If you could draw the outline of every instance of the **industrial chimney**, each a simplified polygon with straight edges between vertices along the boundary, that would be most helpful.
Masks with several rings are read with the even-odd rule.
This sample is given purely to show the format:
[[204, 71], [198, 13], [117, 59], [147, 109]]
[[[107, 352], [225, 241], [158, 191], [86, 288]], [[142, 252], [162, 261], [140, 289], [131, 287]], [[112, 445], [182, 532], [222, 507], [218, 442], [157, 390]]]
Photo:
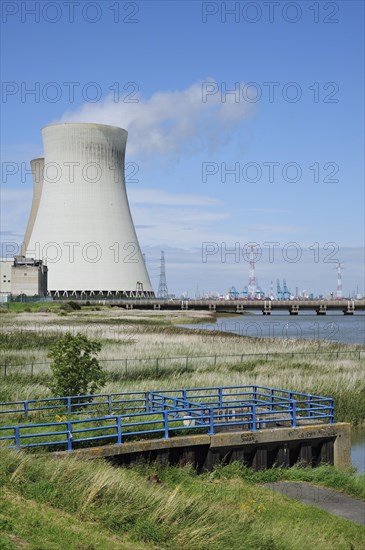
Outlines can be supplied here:
[[154, 297], [153, 291], [141, 252], [130, 212], [124, 178], [124, 164], [127, 134], [124, 129], [105, 125], [85, 123], [63, 123], [47, 126], [42, 130], [44, 149], [43, 187], [38, 207], [32, 208], [25, 238], [27, 242], [26, 256], [43, 260], [48, 266], [48, 292], [55, 296], [72, 296], [115, 295], [123, 297], [145, 296]]

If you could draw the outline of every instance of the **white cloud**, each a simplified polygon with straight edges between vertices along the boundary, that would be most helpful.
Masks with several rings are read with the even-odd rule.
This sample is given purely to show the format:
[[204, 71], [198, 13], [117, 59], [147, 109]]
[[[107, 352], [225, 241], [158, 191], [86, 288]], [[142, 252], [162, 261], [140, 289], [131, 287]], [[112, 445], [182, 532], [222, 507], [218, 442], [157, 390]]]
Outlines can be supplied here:
[[[128, 156], [138, 156], [148, 154], [167, 154], [175, 150], [194, 152], [206, 149], [214, 150], [227, 142], [233, 129], [241, 123], [253, 109], [252, 105], [244, 101], [236, 102], [233, 94], [228, 94], [224, 103], [219, 92], [207, 96], [203, 102], [202, 82], [198, 82], [183, 90], [154, 93], [148, 100], [139, 95], [137, 103], [115, 102], [113, 95], [109, 96], [99, 103], [86, 103], [75, 111], [67, 111], [59, 122], [89, 122], [119, 126], [129, 131], [128, 150]], [[215, 82], [211, 79], [204, 82]]]

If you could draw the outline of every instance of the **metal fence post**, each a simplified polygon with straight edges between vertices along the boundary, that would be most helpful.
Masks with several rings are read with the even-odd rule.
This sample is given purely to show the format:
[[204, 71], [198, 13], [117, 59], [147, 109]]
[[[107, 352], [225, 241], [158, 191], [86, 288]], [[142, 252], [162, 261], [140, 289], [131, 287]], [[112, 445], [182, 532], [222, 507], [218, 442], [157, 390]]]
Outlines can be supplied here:
[[296, 403], [293, 399], [291, 402], [292, 421], [292, 427], [296, 427], [297, 426], [296, 409]]
[[66, 422], [67, 430], [67, 451], [72, 451], [72, 425], [70, 421], [68, 421]]
[[214, 435], [214, 410], [211, 406], [209, 409], [209, 430], [208, 435]]
[[108, 397], [108, 414], [110, 415], [112, 412], [112, 395], [109, 394]]
[[122, 437], [121, 422], [121, 418], [119, 415], [116, 417], [117, 423], [117, 444], [121, 444], [122, 442]]
[[24, 415], [26, 419], [28, 416], [28, 411], [29, 405], [28, 401], [24, 401]]
[[257, 429], [256, 412], [256, 404], [252, 404], [254, 405], [251, 405], [252, 417], [252, 431], [256, 431]]
[[334, 423], [334, 400], [332, 399], [330, 399], [330, 416], [329, 423]]
[[185, 370], [187, 373], [188, 369], [188, 358], [189, 360], [188, 356], [186, 356], [185, 361]]
[[164, 431], [164, 438], [169, 438], [169, 434], [168, 417], [168, 411], [164, 410], [163, 413]]
[[71, 402], [71, 397], [67, 397], [67, 414], [70, 415], [71, 415], [71, 409], [72, 411]]
[[15, 446], [18, 450], [20, 447], [20, 430], [19, 426], [16, 426], [14, 429], [15, 442]]
[[31, 376], [35, 375], [34, 374], [34, 365], [32, 361], [31, 368]]

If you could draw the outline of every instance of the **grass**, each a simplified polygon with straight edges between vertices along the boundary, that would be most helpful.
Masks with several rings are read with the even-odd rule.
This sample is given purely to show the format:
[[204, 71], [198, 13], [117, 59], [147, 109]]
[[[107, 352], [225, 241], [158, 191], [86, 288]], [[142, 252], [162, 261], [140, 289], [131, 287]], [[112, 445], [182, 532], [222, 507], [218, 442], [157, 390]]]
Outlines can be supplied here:
[[[102, 461], [82, 461], [69, 457], [61, 461], [42, 456], [37, 457], [1, 450], [0, 481], [4, 497], [0, 517], [2, 548], [57, 549], [61, 548], [92, 549], [113, 548], [204, 550], [246, 549], [299, 550], [310, 548], [342, 550], [346, 548], [365, 549], [362, 527], [313, 507], [293, 501], [258, 485], [266, 480], [262, 471], [253, 479], [252, 474], [236, 464], [199, 476], [191, 467], [163, 467], [157, 464], [149, 465], [141, 464], [133, 469], [116, 468]], [[339, 473], [331, 467], [318, 469], [329, 485], [339, 483]], [[153, 485], [147, 481], [153, 472], [157, 471], [162, 483]], [[356, 492], [356, 482], [349, 481], [354, 474], [350, 472], [347, 476], [350, 489]], [[298, 478], [304, 473], [298, 468]]]

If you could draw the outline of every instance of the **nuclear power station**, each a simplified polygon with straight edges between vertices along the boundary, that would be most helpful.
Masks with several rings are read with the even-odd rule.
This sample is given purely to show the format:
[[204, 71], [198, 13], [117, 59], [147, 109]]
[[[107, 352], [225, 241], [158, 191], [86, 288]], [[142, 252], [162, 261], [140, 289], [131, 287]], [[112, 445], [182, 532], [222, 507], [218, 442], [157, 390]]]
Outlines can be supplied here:
[[49, 125], [42, 130], [44, 150], [44, 158], [35, 159], [31, 163], [34, 185], [33, 200], [22, 249], [22, 256], [35, 259], [48, 267], [48, 294], [57, 297], [70, 296], [85, 297], [90, 296], [155, 297], [140, 248], [129, 207], [124, 178], [124, 168], [127, 133], [123, 128], [91, 123], [62, 123]]

